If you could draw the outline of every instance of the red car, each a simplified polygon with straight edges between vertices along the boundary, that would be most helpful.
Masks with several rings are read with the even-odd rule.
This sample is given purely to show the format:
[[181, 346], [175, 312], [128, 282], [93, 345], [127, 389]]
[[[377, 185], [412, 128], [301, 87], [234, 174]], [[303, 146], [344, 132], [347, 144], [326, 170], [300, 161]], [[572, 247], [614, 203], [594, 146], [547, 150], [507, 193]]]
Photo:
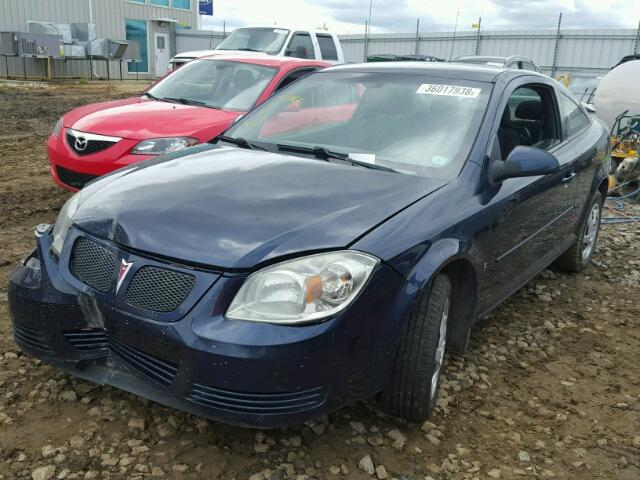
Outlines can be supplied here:
[[280, 89], [312, 71], [329, 66], [328, 62], [290, 58], [219, 57], [191, 61], [149, 88], [141, 97], [91, 104], [71, 111], [58, 120], [47, 143], [47, 151], [53, 178], [59, 186], [76, 192], [93, 179], [129, 164], [211, 140], [229, 127], [236, 119]]

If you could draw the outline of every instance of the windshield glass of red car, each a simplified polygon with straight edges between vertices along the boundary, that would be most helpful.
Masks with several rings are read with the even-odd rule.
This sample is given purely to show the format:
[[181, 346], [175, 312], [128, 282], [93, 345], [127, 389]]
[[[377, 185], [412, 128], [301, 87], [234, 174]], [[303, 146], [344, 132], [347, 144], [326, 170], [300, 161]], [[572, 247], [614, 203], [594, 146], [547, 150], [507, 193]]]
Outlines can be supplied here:
[[255, 64], [239, 62], [203, 59], [189, 62], [168, 76], [148, 91], [157, 99], [180, 99], [187, 103], [201, 103], [207, 106], [235, 110], [247, 111], [252, 107], [268, 84], [277, 72], [275, 68]]
[[321, 147], [333, 152], [349, 155], [353, 160], [389, 167], [404, 173], [446, 179], [457, 176], [473, 145], [490, 95], [491, 84], [462, 80], [458, 78], [434, 77], [408, 73], [356, 73], [320, 72], [309, 76], [293, 84], [247, 115], [227, 131], [226, 136], [240, 138], [276, 151], [284, 145], [313, 148]]
[[239, 28], [234, 31], [216, 47], [216, 50], [234, 50], [257, 51], [271, 54], [275, 54], [279, 53], [289, 33], [289, 29], [273, 28]]

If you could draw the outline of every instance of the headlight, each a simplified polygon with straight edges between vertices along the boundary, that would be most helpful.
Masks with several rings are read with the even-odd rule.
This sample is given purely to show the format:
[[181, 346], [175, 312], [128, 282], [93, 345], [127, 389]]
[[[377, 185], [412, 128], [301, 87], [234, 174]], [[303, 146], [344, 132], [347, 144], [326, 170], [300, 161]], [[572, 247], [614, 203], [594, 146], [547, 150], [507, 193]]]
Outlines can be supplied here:
[[52, 233], [53, 241], [51, 245], [51, 249], [55, 254], [59, 256], [69, 229], [72, 223], [73, 217], [78, 207], [80, 192], [78, 192], [67, 201], [62, 208], [55, 223]]
[[363, 288], [379, 261], [376, 257], [354, 251], [342, 251], [313, 255], [277, 264], [256, 272], [248, 277], [233, 300], [226, 314], [228, 319], [254, 321], [281, 324], [298, 324], [317, 321], [335, 314], [346, 308]]
[[63, 125], [63, 121], [62, 116], [54, 125], [52, 133], [54, 137], [57, 137]]
[[142, 141], [133, 148], [131, 154], [150, 155], [159, 155], [176, 151], [195, 145], [198, 141], [197, 139], [189, 137], [177, 137], [173, 138], [156, 138]]

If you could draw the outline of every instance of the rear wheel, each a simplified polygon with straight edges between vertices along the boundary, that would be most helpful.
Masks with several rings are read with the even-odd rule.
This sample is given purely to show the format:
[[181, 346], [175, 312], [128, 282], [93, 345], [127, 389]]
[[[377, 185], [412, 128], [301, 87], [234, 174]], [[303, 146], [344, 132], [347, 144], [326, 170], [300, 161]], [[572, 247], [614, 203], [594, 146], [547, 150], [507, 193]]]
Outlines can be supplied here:
[[407, 323], [402, 330], [396, 353], [394, 369], [390, 383], [382, 395], [382, 400], [386, 410], [393, 415], [415, 421], [421, 421], [429, 417], [436, 403], [445, 350], [451, 307], [452, 288], [450, 280], [446, 275], [438, 274], [434, 278], [429, 289], [420, 298], [414, 308]]
[[602, 194], [597, 191], [588, 212], [581, 226], [576, 242], [556, 261], [556, 265], [565, 270], [572, 272], [578, 272], [585, 268], [591, 260], [597, 241], [601, 220], [601, 216], [603, 201]]

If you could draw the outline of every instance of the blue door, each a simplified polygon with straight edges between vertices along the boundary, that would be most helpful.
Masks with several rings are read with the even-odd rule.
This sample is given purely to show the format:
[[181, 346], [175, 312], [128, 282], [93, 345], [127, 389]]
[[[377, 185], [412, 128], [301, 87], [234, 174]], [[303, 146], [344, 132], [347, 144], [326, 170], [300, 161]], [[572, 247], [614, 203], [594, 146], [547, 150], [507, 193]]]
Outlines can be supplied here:
[[128, 62], [128, 73], [149, 73], [148, 52], [148, 31], [147, 22], [143, 20], [131, 19], [125, 19], [125, 26], [126, 40], [130, 41], [134, 41], [139, 44], [140, 58], [140, 62]]

